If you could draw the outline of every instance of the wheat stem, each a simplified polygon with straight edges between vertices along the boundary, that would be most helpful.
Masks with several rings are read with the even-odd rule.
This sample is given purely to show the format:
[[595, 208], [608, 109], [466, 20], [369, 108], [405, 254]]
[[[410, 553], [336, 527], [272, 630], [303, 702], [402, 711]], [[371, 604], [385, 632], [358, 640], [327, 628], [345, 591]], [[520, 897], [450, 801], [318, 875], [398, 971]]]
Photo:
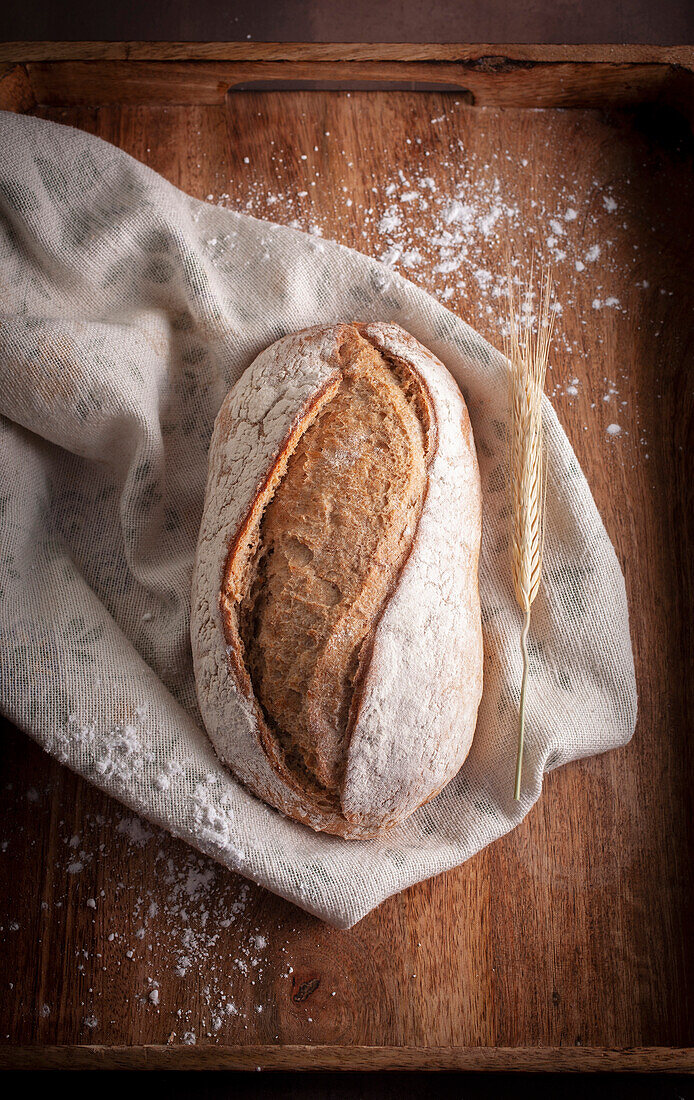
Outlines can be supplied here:
[[542, 419], [542, 402], [547, 364], [553, 328], [554, 313], [550, 309], [552, 290], [551, 273], [546, 269], [540, 284], [540, 302], [533, 333], [532, 301], [533, 263], [528, 289], [516, 289], [512, 265], [509, 259], [508, 272], [509, 333], [505, 345], [510, 367], [510, 453], [509, 457], [512, 529], [512, 567], [514, 592], [525, 617], [521, 638], [523, 669], [518, 726], [518, 738], [514, 798], [520, 800], [525, 731], [526, 701], [528, 673], [528, 638], [532, 605], [538, 593], [542, 568], [546, 474]]
[[514, 798], [517, 802], [520, 798], [524, 742], [525, 718], [525, 705], [528, 670], [528, 661], [527, 640], [530, 626], [531, 604], [527, 603], [525, 623], [521, 636], [521, 650], [523, 662], [523, 668], [520, 699], [518, 739], [516, 767], [514, 790]]

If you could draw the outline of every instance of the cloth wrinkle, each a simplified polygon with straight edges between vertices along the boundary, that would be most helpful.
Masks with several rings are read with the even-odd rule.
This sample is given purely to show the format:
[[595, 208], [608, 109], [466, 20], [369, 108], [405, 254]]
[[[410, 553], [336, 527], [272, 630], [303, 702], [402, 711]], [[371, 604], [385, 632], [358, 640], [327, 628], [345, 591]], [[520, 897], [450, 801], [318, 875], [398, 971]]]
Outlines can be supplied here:
[[[381, 263], [332, 242], [192, 199], [114, 146], [76, 129], [0, 111], [0, 524], [0, 710], [53, 756], [144, 817], [222, 863], [336, 926], [348, 928], [391, 894], [461, 863], [515, 827], [539, 799], [545, 770], [628, 743], [636, 720], [636, 692], [625, 588], [620, 566], [573, 451], [548, 400], [543, 408], [548, 450], [547, 512], [543, 581], [529, 634], [530, 672], [522, 800], [512, 798], [520, 679], [519, 618], [511, 583], [506, 478], [507, 365], [502, 356], [457, 316]], [[482, 477], [483, 527], [480, 579], [485, 656], [485, 684], [473, 746], [461, 771], [437, 797], [379, 840], [349, 842], [319, 834], [281, 816], [248, 793], [218, 759], [199, 719], [189, 639], [191, 573], [207, 478], [207, 454], [213, 423], [225, 394], [259, 352], [288, 332], [339, 321], [393, 321], [405, 328], [442, 360], [466, 395]], [[259, 393], [259, 433], [268, 409]], [[426, 628], [436, 629], [436, 606], [432, 606]]]

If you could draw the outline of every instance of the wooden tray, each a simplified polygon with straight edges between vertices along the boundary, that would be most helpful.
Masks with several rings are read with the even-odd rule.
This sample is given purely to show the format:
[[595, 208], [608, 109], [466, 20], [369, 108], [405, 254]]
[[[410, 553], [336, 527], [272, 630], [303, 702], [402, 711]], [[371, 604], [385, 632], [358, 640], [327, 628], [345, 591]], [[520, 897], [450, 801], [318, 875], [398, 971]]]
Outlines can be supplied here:
[[[630, 747], [550, 773], [540, 802], [518, 829], [458, 869], [393, 897], [349, 932], [336, 931], [138, 822], [8, 726], [0, 743], [3, 772], [1, 899], [2, 1064], [9, 1066], [269, 1068], [435, 1068], [565, 1070], [694, 1070], [692, 867], [691, 521], [692, 307], [694, 50], [635, 47], [30, 44], [0, 46], [0, 106], [75, 125], [115, 143], [192, 194], [280, 221], [290, 221], [393, 262], [499, 345], [497, 286], [508, 237], [526, 258], [533, 246], [554, 257], [560, 315], [550, 389], [626, 572], [640, 700], [639, 725]], [[470, 254], [452, 271], [444, 233], [464, 226]]]

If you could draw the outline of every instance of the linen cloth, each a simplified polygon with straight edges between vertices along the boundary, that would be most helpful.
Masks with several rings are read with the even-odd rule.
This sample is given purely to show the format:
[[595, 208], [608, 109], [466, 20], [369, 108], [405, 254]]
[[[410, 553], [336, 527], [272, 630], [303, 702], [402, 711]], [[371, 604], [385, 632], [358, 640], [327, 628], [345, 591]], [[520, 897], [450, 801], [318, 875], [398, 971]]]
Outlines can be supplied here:
[[[3, 712], [54, 756], [143, 816], [224, 864], [337, 926], [349, 927], [390, 894], [458, 864], [517, 825], [541, 794], [543, 773], [568, 761], [625, 744], [634, 732], [636, 694], [624, 583], [617, 560], [573, 451], [547, 399], [544, 405], [548, 466], [544, 578], [533, 612], [522, 800], [512, 801], [521, 664], [519, 637], [522, 617], [513, 597], [509, 554], [506, 470], [507, 367], [502, 355], [437, 301], [378, 262], [333, 243], [194, 200], [121, 151], [76, 129], [5, 113], [0, 118], [0, 498], [2, 533], [0, 560], [0, 702]], [[283, 817], [245, 791], [219, 762], [203, 729], [196, 702], [189, 635], [191, 571], [206, 482], [207, 452], [215, 416], [226, 393], [259, 351], [289, 331], [340, 320], [393, 320], [411, 332], [449, 367], [469, 403], [485, 498], [480, 576], [485, 655], [484, 692], [473, 748], [461, 772], [436, 799], [380, 840], [352, 842], [314, 832]]]

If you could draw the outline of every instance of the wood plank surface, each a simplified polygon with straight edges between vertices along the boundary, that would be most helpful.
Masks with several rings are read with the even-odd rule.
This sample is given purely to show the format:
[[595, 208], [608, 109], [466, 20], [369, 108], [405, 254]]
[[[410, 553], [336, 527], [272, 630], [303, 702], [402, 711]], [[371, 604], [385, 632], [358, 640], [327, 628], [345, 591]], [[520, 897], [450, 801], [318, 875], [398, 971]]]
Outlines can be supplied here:
[[[381, 1058], [358, 1048], [421, 1048], [420, 1065], [474, 1064], [468, 1048], [527, 1047], [538, 1068], [569, 1068], [609, 1059], [614, 1048], [686, 1048], [694, 1045], [692, 902], [692, 566], [691, 387], [694, 176], [691, 133], [677, 114], [652, 106], [631, 113], [473, 108], [454, 92], [232, 92], [213, 104], [42, 107], [39, 115], [85, 129], [119, 145], [193, 195], [323, 234], [392, 263], [499, 345], [506, 243], [527, 263], [533, 250], [553, 260], [560, 307], [549, 388], [626, 571], [641, 710], [635, 739], [627, 748], [550, 773], [540, 802], [520, 827], [464, 865], [391, 899], [349, 931], [335, 931], [135, 819], [8, 727], [0, 742], [3, 799], [0, 808], [0, 1040], [17, 1046], [178, 1047], [183, 1059], [214, 1059], [212, 1048], [267, 1048], [270, 1062], [286, 1047], [310, 1048], [293, 1063], [311, 1065], [315, 1047], [332, 1049], [325, 1063], [358, 1065]], [[689, 1053], [672, 1052], [673, 1065], [685, 1069]]]
[[351, 60], [370, 61], [477, 61], [488, 58], [503, 58], [522, 61], [631, 64], [669, 64], [693, 67], [694, 46], [688, 45], [594, 44], [566, 45], [502, 43], [488, 44], [434, 43], [258, 42], [241, 41], [225, 42], [167, 42], [9, 41], [0, 43], [0, 61], [95, 60], [224, 60], [261, 61], [285, 60], [330, 61]]
[[592, 46], [527, 46], [273, 43], [17, 43], [0, 44], [0, 109], [28, 109], [34, 104], [65, 106], [222, 104], [229, 90], [247, 88], [393, 88], [456, 90], [470, 105], [507, 107], [626, 107], [655, 101], [676, 108], [694, 125], [694, 47]]
[[[653, 1073], [681, 1074], [694, 1072], [694, 1053], [693, 1049], [651, 1048], [610, 1049], [585, 1047], [538, 1048], [516, 1047], [511, 1048], [485, 1047], [459, 1048], [291, 1045], [225, 1047], [221, 1045], [116, 1047], [79, 1045], [67, 1046], [25, 1047], [11, 1050], [0, 1048], [0, 1069], [151, 1070], [264, 1070], [283, 1071], [308, 1070], [316, 1073], [335, 1071], [359, 1072], [432, 1070], [442, 1072], [539, 1074], [574, 1073], [622, 1074]], [[521, 1095], [531, 1095], [526, 1085]], [[330, 1095], [338, 1095], [339, 1084]], [[350, 1089], [345, 1095], [358, 1095]]]
[[357, 86], [383, 84], [459, 90], [471, 105], [509, 107], [596, 107], [637, 105], [673, 94], [684, 101], [692, 96], [691, 74], [659, 64], [598, 64], [587, 66], [572, 62], [530, 63], [533, 78], [506, 58], [489, 58], [484, 65], [472, 62], [422, 61], [284, 61], [172, 62], [116, 61], [30, 62], [25, 67], [36, 102], [49, 106], [112, 105], [222, 105], [229, 90], [257, 83], [287, 85], [299, 83]]

